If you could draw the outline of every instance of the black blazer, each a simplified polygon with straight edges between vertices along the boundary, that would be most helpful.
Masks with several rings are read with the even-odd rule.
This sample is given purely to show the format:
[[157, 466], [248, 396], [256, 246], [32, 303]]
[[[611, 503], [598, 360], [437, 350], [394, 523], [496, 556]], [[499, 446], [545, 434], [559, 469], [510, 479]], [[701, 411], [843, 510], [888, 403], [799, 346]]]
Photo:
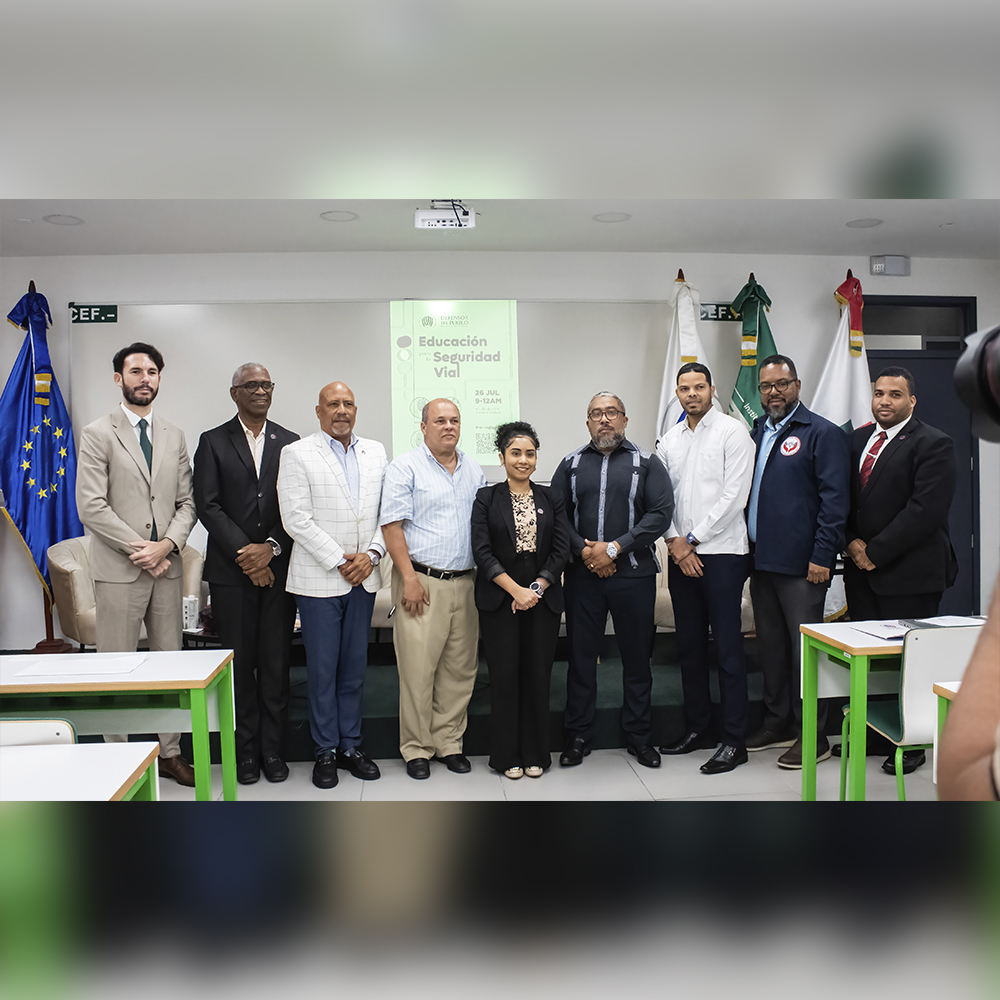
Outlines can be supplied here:
[[[508, 571], [516, 562], [516, 536], [509, 486], [506, 482], [480, 488], [474, 501], [471, 518], [471, 536], [473, 552], [478, 569], [475, 585], [475, 602], [478, 609], [489, 611], [497, 610], [505, 600], [510, 601], [510, 595], [492, 581], [500, 574]], [[558, 491], [531, 483], [536, 507], [537, 531], [536, 549], [540, 567], [539, 575], [549, 582], [542, 599], [553, 612], [561, 614], [564, 609], [561, 575], [569, 557], [569, 527], [562, 498]]]
[[851, 504], [846, 533], [848, 543], [858, 537], [866, 543], [866, 552], [876, 568], [867, 574], [873, 593], [889, 596], [939, 592], [953, 585], [959, 565], [949, 537], [948, 516], [956, 484], [956, 462], [953, 442], [948, 435], [913, 418], [897, 436], [884, 445], [863, 492], [860, 487], [860, 467], [862, 454], [873, 429], [871, 424], [852, 433]]
[[237, 415], [231, 420], [202, 434], [194, 458], [194, 495], [198, 516], [208, 532], [208, 539], [203, 578], [210, 583], [253, 586], [235, 561], [237, 550], [250, 543], [259, 543], [273, 537], [282, 547], [282, 554], [270, 563], [276, 586], [284, 587], [292, 541], [281, 524], [276, 485], [281, 448], [299, 438], [295, 434], [268, 419], [260, 474], [258, 478], [246, 436]]

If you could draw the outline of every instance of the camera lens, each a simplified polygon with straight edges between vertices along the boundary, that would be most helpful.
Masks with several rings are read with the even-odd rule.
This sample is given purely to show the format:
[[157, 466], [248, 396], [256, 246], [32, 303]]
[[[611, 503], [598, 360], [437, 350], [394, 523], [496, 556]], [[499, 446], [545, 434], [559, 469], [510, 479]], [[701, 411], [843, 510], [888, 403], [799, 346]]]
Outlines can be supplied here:
[[959, 396], [972, 413], [973, 432], [982, 439], [1000, 443], [1000, 324], [988, 330], [978, 332], [968, 337], [966, 349], [956, 363], [953, 377], [956, 390]]

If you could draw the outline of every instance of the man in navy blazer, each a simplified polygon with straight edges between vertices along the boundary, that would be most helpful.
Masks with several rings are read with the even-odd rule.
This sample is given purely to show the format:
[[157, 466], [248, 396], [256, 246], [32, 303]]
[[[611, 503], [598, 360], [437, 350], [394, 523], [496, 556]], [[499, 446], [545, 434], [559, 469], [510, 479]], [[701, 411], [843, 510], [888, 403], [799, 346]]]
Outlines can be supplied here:
[[[756, 447], [755, 469], [747, 510], [747, 526], [754, 559], [751, 592], [764, 686], [765, 717], [762, 728], [746, 740], [747, 751], [789, 747], [777, 762], [782, 768], [802, 768], [799, 625], [806, 622], [821, 622], [832, 571], [842, 547], [849, 503], [849, 444], [847, 435], [831, 422], [807, 409], [799, 400], [801, 384], [791, 358], [773, 354], [759, 364], [759, 388], [764, 415], [755, 421], [752, 437]], [[830, 745], [824, 734], [826, 704], [820, 700], [817, 721], [817, 762], [830, 757]]]
[[209, 534], [203, 576], [209, 584], [214, 627], [223, 648], [234, 649], [237, 777], [243, 785], [258, 781], [262, 764], [268, 781], [284, 781], [289, 772], [283, 759], [291, 644], [295, 613], [295, 598], [284, 590], [292, 542], [281, 523], [276, 486], [280, 452], [284, 446], [298, 440], [298, 435], [267, 419], [274, 388], [267, 369], [256, 363], [242, 364], [233, 375], [230, 393], [238, 413], [225, 423], [202, 434], [194, 459], [194, 494], [198, 515]]
[[[958, 568], [948, 529], [948, 517], [956, 482], [956, 460], [951, 437], [912, 416], [916, 402], [914, 377], [907, 369], [893, 366], [880, 371], [873, 390], [872, 410], [876, 423], [854, 430], [851, 439], [851, 504], [846, 533], [845, 587], [850, 615], [853, 621], [932, 617], [937, 614], [943, 591], [953, 584]], [[904, 753], [904, 773], [909, 773], [926, 760], [923, 750]], [[895, 774], [893, 758], [883, 764], [883, 768]]]

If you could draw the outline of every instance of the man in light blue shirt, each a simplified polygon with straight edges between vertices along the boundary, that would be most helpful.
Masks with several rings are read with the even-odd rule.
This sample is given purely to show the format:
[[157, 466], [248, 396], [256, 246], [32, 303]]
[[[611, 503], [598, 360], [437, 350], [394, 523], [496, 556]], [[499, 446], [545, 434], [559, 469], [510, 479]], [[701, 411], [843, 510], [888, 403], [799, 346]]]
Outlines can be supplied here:
[[471, 510], [477, 491], [487, 483], [479, 465], [457, 448], [461, 420], [458, 408], [450, 400], [438, 399], [424, 405], [420, 427], [425, 443], [395, 459], [387, 468], [380, 518], [385, 544], [393, 560], [392, 598], [399, 610], [393, 633], [400, 683], [400, 749], [410, 778], [429, 778], [429, 758], [441, 759], [452, 772], [467, 773], [472, 767], [462, 752], [467, 713], [478, 666], [478, 617], [474, 602], [474, 562], [471, 544]]

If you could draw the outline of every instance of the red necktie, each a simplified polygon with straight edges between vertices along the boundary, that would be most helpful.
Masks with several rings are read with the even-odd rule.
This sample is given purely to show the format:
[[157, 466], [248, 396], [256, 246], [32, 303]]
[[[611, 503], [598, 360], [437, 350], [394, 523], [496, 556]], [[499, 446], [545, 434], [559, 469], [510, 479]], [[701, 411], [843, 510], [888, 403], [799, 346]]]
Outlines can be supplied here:
[[875, 440], [871, 448], [865, 458], [860, 471], [860, 484], [862, 492], [866, 487], [874, 464], [883, 444], [887, 438], [886, 431], [881, 431]]

